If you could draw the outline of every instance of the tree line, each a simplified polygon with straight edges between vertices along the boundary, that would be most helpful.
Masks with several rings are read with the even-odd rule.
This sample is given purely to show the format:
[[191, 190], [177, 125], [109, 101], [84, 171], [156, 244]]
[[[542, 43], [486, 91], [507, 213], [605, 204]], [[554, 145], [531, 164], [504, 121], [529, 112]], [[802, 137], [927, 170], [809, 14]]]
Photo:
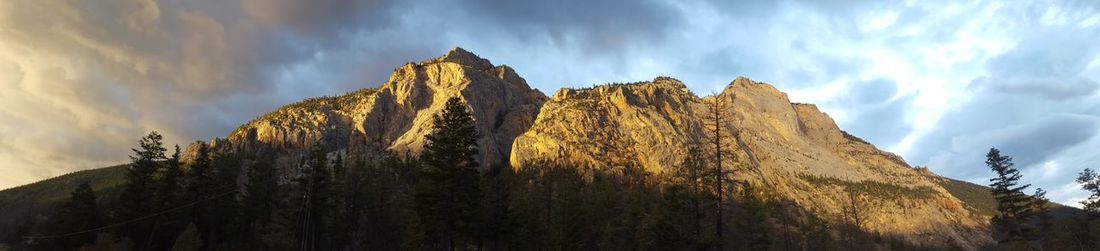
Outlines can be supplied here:
[[[770, 186], [734, 179], [736, 172], [750, 171], [743, 166], [722, 167], [721, 163], [748, 163], [724, 148], [738, 132], [726, 130], [725, 102], [733, 102], [731, 98], [711, 100], [707, 126], [711, 138], [689, 149], [685, 159], [662, 174], [651, 173], [623, 156], [608, 155], [604, 166], [578, 165], [559, 160], [545, 160], [528, 163], [518, 170], [504, 165], [482, 168], [476, 157], [478, 135], [470, 111], [459, 98], [448, 99], [444, 110], [433, 119], [434, 128], [418, 158], [383, 152], [373, 157], [344, 155], [341, 151], [316, 143], [301, 153], [288, 165], [271, 156], [234, 151], [227, 141], [216, 142], [215, 146], [200, 143], [190, 162], [184, 165], [178, 145], [169, 155], [156, 131], [142, 138], [133, 152], [124, 185], [118, 192], [97, 195], [87, 184], [79, 186], [62, 206], [25, 242], [26, 249], [49, 250], [573, 250], [848, 250], [870, 248], [897, 250], [935, 249], [906, 242], [903, 237], [862, 231], [867, 216], [862, 195], [850, 192], [841, 216], [819, 216], [781, 198]], [[1096, 173], [1081, 176], [1096, 190]]]

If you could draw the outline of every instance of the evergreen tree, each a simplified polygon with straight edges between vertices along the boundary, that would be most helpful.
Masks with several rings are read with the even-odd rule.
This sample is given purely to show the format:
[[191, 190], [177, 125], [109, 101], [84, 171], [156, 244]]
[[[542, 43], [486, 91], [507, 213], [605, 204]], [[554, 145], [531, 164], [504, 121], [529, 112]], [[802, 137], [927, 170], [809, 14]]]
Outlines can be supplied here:
[[1086, 213], [1094, 220], [1100, 219], [1100, 174], [1097, 172], [1090, 169], [1086, 169], [1080, 173], [1076, 181], [1085, 190], [1089, 193], [1089, 197], [1085, 200], [1081, 202]]
[[187, 218], [196, 225], [197, 230], [202, 237], [199, 244], [206, 244], [201, 240], [209, 240], [212, 222], [210, 208], [210, 203], [200, 203], [209, 197], [213, 191], [215, 185], [213, 177], [212, 155], [210, 147], [208, 144], [202, 141], [196, 141], [197, 146], [195, 159], [193, 160], [187, 173], [185, 197], [184, 199], [190, 203], [195, 203], [190, 208], [190, 214]]
[[433, 132], [428, 137], [421, 156], [424, 171], [417, 184], [416, 199], [416, 207], [421, 223], [421, 230], [428, 242], [453, 250], [461, 248], [460, 238], [475, 229], [477, 204], [480, 199], [478, 188], [477, 160], [478, 151], [477, 142], [478, 136], [472, 116], [463, 102], [458, 98], [451, 98], [446, 103], [442, 113], [435, 116]]
[[[71, 192], [69, 200], [64, 203], [59, 211], [57, 224], [60, 226], [58, 233], [69, 233], [83, 231], [103, 226], [105, 222], [100, 211], [96, 201], [97, 199], [94, 191], [88, 183], [84, 182], [79, 185], [75, 190]], [[62, 249], [75, 249], [84, 244], [92, 243], [96, 240], [97, 236], [95, 232], [90, 232], [68, 237], [58, 240], [51, 240], [59, 243], [53, 248]]]
[[1080, 202], [1083, 206], [1085, 213], [1084, 217], [1076, 220], [1076, 232], [1080, 232], [1075, 238], [1081, 247], [1086, 247], [1093, 250], [1100, 250], [1100, 173], [1090, 169], [1086, 169], [1077, 176], [1076, 182], [1081, 185], [1083, 189], [1089, 193], [1089, 197]]
[[770, 217], [766, 203], [757, 190], [751, 184], [744, 184], [738, 193], [739, 211], [735, 221], [736, 228], [740, 234], [738, 242], [743, 250], [768, 250], [772, 243], [767, 226], [767, 219]]
[[[208, 144], [198, 140], [195, 158], [191, 164], [187, 175], [186, 190], [189, 202], [196, 202], [206, 197], [210, 192], [209, 190], [213, 184], [211, 170], [211, 152]], [[199, 213], [203, 211], [203, 207], [199, 206], [194, 206], [192, 211], [193, 217], [196, 217]]]
[[180, 161], [180, 147], [176, 145], [173, 155], [167, 160], [156, 177], [157, 188], [155, 206], [155, 210], [163, 210], [173, 208], [179, 204], [179, 198], [183, 176], [183, 172]]
[[[273, 215], [279, 199], [279, 193], [278, 178], [275, 172], [274, 161], [271, 156], [261, 158], [250, 166], [247, 171], [247, 181], [242, 199], [242, 207], [244, 211], [245, 221], [249, 234], [254, 234], [261, 229], [265, 228], [273, 219]], [[248, 239], [254, 239], [259, 236], [254, 235]]]
[[509, 166], [494, 165], [487, 170], [482, 174], [480, 191], [484, 191], [484, 195], [479, 208], [479, 221], [483, 223], [478, 230], [479, 247], [485, 247], [491, 250], [503, 249], [507, 248], [506, 237], [519, 227], [515, 220], [515, 216], [510, 204], [510, 188], [506, 180], [513, 175]]
[[304, 190], [303, 203], [301, 215], [301, 226], [298, 230], [300, 248], [307, 250], [321, 250], [332, 249], [325, 245], [328, 240], [326, 232], [331, 215], [333, 193], [332, 174], [329, 164], [327, 152], [323, 144], [318, 143], [313, 145], [310, 149], [306, 160], [301, 168], [303, 173], [300, 182]]
[[[128, 166], [125, 176], [126, 182], [123, 186], [122, 194], [120, 195], [115, 217], [119, 221], [126, 221], [136, 219], [153, 213], [155, 209], [154, 200], [154, 193], [156, 189], [156, 183], [154, 177], [159, 168], [160, 162], [165, 160], [165, 149], [162, 143], [162, 136], [154, 131], [139, 140], [139, 149], [132, 149], [134, 155], [130, 156], [132, 163]], [[133, 224], [123, 230], [125, 235], [139, 245], [144, 245], [148, 239], [152, 227], [150, 223], [142, 221]]]
[[212, 153], [211, 163], [213, 168], [210, 173], [212, 185], [209, 189], [208, 200], [204, 201], [206, 213], [199, 216], [200, 230], [206, 231], [204, 241], [208, 248], [217, 248], [219, 243], [231, 243], [235, 240], [243, 238], [242, 234], [245, 224], [240, 216], [240, 209], [237, 198], [238, 182], [241, 172], [242, 158], [233, 149], [228, 141], [223, 139], [216, 139], [218, 147]]
[[[685, 222], [691, 227], [691, 243], [697, 246], [703, 245], [705, 239], [703, 226], [709, 206], [715, 203], [714, 197], [707, 189], [707, 180], [712, 178], [708, 171], [707, 161], [702, 150], [697, 145], [689, 148], [686, 158], [678, 165], [673, 167], [670, 179], [671, 188], [670, 186], [668, 193], [677, 194], [675, 200], [684, 202], [689, 204], [690, 209], [687, 213], [691, 218]], [[672, 201], [667, 201], [664, 203], [675, 203]]]
[[1054, 220], [1049, 200], [1046, 196], [1046, 192], [1041, 188], [1037, 188], [1035, 192], [1032, 196], [1033, 200], [1033, 209], [1038, 220], [1036, 225], [1037, 235], [1043, 246], [1049, 246], [1049, 242], [1054, 226]]
[[[181, 184], [183, 179], [183, 172], [180, 161], [181, 157], [180, 147], [176, 145], [172, 156], [167, 159], [160, 167], [155, 177], [155, 181], [156, 191], [154, 195], [153, 210], [159, 212], [173, 209], [181, 204], [182, 198]], [[151, 220], [154, 225], [150, 236], [153, 236], [143, 245], [150, 249], [162, 249], [168, 247], [172, 242], [176, 232], [180, 230], [178, 214], [171, 213], [155, 217]]]
[[998, 215], [992, 217], [992, 223], [1004, 237], [1000, 239], [1001, 243], [1021, 244], [1033, 239], [1033, 231], [1029, 223], [1034, 213], [1031, 207], [1031, 199], [1022, 191], [1031, 185], [1026, 184], [1022, 185], [1017, 184], [1022, 176], [1013, 166], [1012, 158], [1008, 156], [1003, 156], [998, 149], [991, 148], [987, 155], [986, 164], [997, 174], [995, 178], [990, 179], [991, 183], [992, 193], [997, 202]]
[[702, 250], [707, 249], [701, 235], [702, 228], [699, 224], [699, 217], [696, 205], [696, 196], [689, 187], [681, 184], [674, 184], [667, 187], [663, 191], [657, 208], [651, 217], [647, 217], [644, 223], [644, 234], [640, 239], [641, 245], [654, 250], [675, 250], [679, 249]]

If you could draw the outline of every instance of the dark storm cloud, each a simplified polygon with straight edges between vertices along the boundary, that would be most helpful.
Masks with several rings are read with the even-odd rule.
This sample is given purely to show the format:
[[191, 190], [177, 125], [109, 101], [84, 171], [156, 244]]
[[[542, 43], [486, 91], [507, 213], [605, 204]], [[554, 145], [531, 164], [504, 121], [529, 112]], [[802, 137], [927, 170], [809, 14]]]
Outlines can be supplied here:
[[319, 1], [277, 0], [241, 0], [242, 9], [246, 15], [264, 24], [275, 26], [302, 36], [311, 37], [327, 38], [335, 33], [348, 29], [361, 29], [367, 27], [375, 27], [385, 24], [390, 15], [386, 8], [390, 6], [394, 1], [382, 0], [341, 0]]
[[[74, 1], [4, 1], [0, 7], [0, 74], [4, 75], [0, 97], [0, 135], [9, 147], [0, 150], [0, 166], [18, 167], [13, 175], [24, 182], [81, 169], [116, 164], [125, 160], [128, 149], [136, 138], [151, 130], [162, 131], [172, 143], [222, 136], [231, 126], [256, 115], [235, 113], [232, 109], [210, 106], [228, 99], [243, 96], [267, 96], [245, 106], [267, 109], [302, 97], [271, 97], [272, 93], [280, 92], [276, 75], [288, 66], [314, 56], [313, 49], [304, 49], [286, 36], [258, 21], [239, 18], [242, 14], [210, 13], [214, 9], [239, 10], [237, 2], [219, 2], [184, 3], [168, 1], [123, 0], [102, 2]], [[307, 23], [308, 18], [290, 19]], [[0, 187], [17, 184], [6, 181]]]

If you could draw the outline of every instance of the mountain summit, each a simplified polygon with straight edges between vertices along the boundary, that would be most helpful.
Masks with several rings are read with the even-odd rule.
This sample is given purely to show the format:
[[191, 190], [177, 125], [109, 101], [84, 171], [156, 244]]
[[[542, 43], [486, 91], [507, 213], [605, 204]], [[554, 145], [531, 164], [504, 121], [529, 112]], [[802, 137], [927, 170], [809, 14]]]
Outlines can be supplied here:
[[481, 152], [480, 162], [486, 165], [501, 163], [510, 155], [513, 138], [529, 129], [541, 106], [547, 98], [540, 91], [530, 88], [525, 80], [507, 65], [493, 66], [490, 61], [479, 57], [461, 48], [455, 48], [443, 56], [418, 63], [409, 63], [395, 70], [387, 81], [375, 89], [364, 89], [341, 96], [310, 99], [283, 107], [242, 126], [229, 135], [228, 139], [235, 145], [258, 151], [286, 151], [301, 150], [303, 146], [318, 143], [326, 144], [329, 149], [339, 149], [349, 154], [364, 154], [378, 150], [388, 150], [403, 154], [415, 155], [419, 153], [431, 128], [432, 117], [439, 112], [448, 98], [459, 97], [469, 105], [477, 122]]
[[[780, 222], [779, 218], [760, 219], [759, 224], [774, 225], [790, 234], [791, 229], [808, 226], [829, 229], [828, 224], [806, 219], [820, 219], [854, 226], [863, 232], [904, 240], [915, 245], [942, 248], [977, 249], [993, 242], [987, 222], [990, 218], [946, 189], [955, 184], [924, 169], [911, 168], [904, 160], [840, 129], [832, 119], [812, 104], [791, 103], [786, 94], [771, 85], [740, 77], [732, 81], [720, 94], [700, 97], [690, 91], [684, 83], [672, 77], [658, 77], [649, 81], [599, 85], [589, 88], [562, 88], [549, 99], [508, 66], [495, 64], [457, 46], [441, 57], [400, 66], [378, 88], [367, 88], [338, 96], [307, 99], [269, 112], [237, 128], [225, 139], [212, 142], [254, 156], [274, 156], [276, 169], [288, 180], [311, 145], [322, 144], [330, 156], [338, 155], [357, 160], [375, 159], [385, 151], [409, 159], [420, 154], [433, 127], [433, 117], [440, 113], [448, 99], [458, 98], [467, 104], [475, 122], [479, 152], [477, 158], [483, 168], [506, 165], [520, 171], [532, 163], [549, 160], [570, 163], [589, 172], [621, 172], [644, 170], [643, 174], [660, 177], [685, 162], [690, 149], [713, 143], [708, 104], [721, 101], [729, 105], [720, 111], [728, 121], [719, 125], [726, 140], [719, 142], [729, 156], [721, 162], [738, 182], [757, 184], [772, 200], [779, 201], [782, 212], [771, 213], [796, 222]], [[98, 187], [117, 185], [122, 166], [95, 173]], [[33, 185], [0, 193], [2, 198], [33, 198]], [[16, 213], [23, 215], [34, 213], [29, 206]], [[0, 217], [0, 225], [19, 221]]]

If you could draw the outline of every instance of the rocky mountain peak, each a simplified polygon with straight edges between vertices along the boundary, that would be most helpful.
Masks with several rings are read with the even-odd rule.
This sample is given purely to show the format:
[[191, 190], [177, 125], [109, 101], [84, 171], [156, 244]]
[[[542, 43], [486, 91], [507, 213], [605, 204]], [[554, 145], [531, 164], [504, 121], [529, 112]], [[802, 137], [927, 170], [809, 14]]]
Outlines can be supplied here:
[[425, 142], [425, 136], [431, 132], [433, 116], [441, 111], [447, 99], [457, 97], [465, 101], [473, 113], [481, 137], [478, 142], [481, 149], [480, 163], [490, 165], [507, 159], [514, 137], [527, 130], [546, 97], [540, 92], [529, 87], [524, 79], [508, 66], [493, 66], [491, 62], [461, 48], [456, 47], [443, 56], [418, 63], [406, 64], [394, 70], [389, 79], [378, 88], [366, 89], [341, 96], [316, 98], [283, 107], [241, 127], [228, 137], [237, 145], [284, 152], [299, 151], [308, 145], [323, 143], [332, 150], [350, 154], [377, 152], [384, 149], [400, 154], [418, 155]]
[[450, 62], [465, 66], [471, 67], [475, 69], [482, 70], [493, 68], [493, 64], [488, 60], [480, 57], [475, 54], [460, 47], [455, 47], [444, 55], [440, 57], [426, 61], [425, 63]]

